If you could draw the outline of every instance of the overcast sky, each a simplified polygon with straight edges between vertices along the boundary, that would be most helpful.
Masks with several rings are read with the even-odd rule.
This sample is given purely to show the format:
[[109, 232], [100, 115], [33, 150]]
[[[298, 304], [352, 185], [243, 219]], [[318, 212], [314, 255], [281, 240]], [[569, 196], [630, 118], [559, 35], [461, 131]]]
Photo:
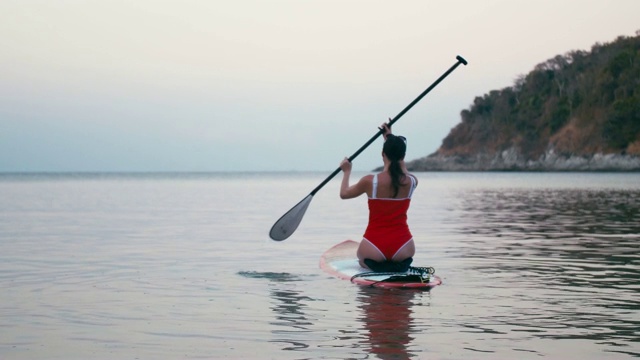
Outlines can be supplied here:
[[[351, 155], [375, 133], [377, 126], [400, 111], [454, 63], [457, 54], [467, 58], [469, 66], [461, 66], [394, 125], [394, 132], [408, 136], [407, 161], [433, 153], [476, 96], [512, 85], [517, 76], [531, 71], [537, 63], [572, 50], [589, 50], [594, 43], [610, 42], [620, 35], [633, 36], [640, 27], [640, 0], [454, 0], [442, 1], [420, 0], [393, 1], [383, 0], [236, 0], [232, 1], [198, 0], [171, 1], [159, 0], [1, 0], [0, 5], [0, 171], [303, 171], [308, 170], [333, 171], [343, 157]], [[380, 139], [354, 161], [354, 170], [369, 170], [380, 164]]]

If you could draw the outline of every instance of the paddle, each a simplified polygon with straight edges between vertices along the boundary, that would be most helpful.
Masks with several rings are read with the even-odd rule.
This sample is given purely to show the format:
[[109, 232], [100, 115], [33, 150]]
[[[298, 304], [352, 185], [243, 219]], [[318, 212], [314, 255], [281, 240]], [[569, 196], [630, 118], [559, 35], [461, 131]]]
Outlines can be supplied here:
[[[314, 195], [335, 176], [341, 171], [340, 166], [338, 168], [306, 196], [306, 197], [287, 212], [273, 225], [269, 233], [270, 238], [276, 241], [282, 241], [286, 239], [296, 230], [302, 219]], [[467, 61], [460, 56], [456, 57], [457, 62], [453, 65], [394, 118], [387, 123], [390, 127], [428, 93], [453, 71], [461, 64], [467, 65]], [[359, 149], [347, 159], [351, 162], [383, 133], [383, 130], [381, 129]]]

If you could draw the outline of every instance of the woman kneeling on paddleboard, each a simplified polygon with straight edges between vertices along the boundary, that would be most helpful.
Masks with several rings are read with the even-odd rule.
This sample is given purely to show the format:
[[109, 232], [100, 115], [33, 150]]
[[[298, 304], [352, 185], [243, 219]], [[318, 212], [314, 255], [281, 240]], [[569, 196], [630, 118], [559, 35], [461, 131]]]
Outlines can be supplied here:
[[340, 190], [340, 198], [345, 199], [351, 199], [366, 193], [368, 197], [369, 217], [368, 225], [357, 250], [357, 255], [361, 266], [370, 268], [375, 271], [405, 271], [409, 266], [415, 253], [415, 244], [407, 223], [407, 214], [412, 194], [418, 183], [418, 179], [407, 171], [404, 160], [406, 149], [406, 138], [393, 135], [390, 128], [387, 124], [383, 124], [381, 128], [385, 140], [382, 152], [384, 167], [383, 171], [377, 174], [364, 176], [355, 184], [350, 186], [349, 181], [352, 165], [346, 157], [339, 165], [343, 172], [343, 177]]

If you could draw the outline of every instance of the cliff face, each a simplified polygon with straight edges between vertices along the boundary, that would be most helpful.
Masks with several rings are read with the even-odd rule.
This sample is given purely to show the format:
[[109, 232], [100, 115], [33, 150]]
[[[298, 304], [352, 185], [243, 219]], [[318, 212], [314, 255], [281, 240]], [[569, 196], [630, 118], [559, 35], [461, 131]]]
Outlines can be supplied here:
[[594, 45], [590, 52], [574, 51], [550, 59], [538, 65], [529, 74], [518, 77], [513, 86], [500, 90], [494, 90], [483, 96], [475, 98], [470, 108], [461, 112], [461, 123], [454, 127], [436, 152], [424, 158], [406, 162], [411, 171], [442, 170], [537, 170], [570, 171], [609, 170], [632, 171], [640, 170], [640, 30], [635, 37], [620, 37], [611, 43]]

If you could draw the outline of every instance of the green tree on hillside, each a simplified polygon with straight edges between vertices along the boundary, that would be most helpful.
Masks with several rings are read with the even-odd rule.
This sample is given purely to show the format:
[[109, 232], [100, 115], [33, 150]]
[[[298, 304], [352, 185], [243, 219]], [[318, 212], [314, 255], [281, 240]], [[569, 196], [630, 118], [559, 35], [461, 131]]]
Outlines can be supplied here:
[[[501, 90], [494, 90], [482, 96], [476, 97], [469, 108], [461, 112], [461, 121], [444, 140], [439, 152], [450, 154], [469, 154], [480, 151], [499, 151], [515, 146], [527, 157], [536, 158], [549, 148], [552, 140], [565, 147], [561, 150], [579, 154], [592, 153], [596, 151], [608, 153], [625, 153], [634, 142], [640, 142], [640, 31], [633, 37], [620, 37], [608, 44], [595, 44], [589, 52], [577, 50], [556, 56], [538, 65], [528, 74], [519, 76], [511, 86]], [[567, 134], [571, 134], [572, 141], [563, 141]]]

